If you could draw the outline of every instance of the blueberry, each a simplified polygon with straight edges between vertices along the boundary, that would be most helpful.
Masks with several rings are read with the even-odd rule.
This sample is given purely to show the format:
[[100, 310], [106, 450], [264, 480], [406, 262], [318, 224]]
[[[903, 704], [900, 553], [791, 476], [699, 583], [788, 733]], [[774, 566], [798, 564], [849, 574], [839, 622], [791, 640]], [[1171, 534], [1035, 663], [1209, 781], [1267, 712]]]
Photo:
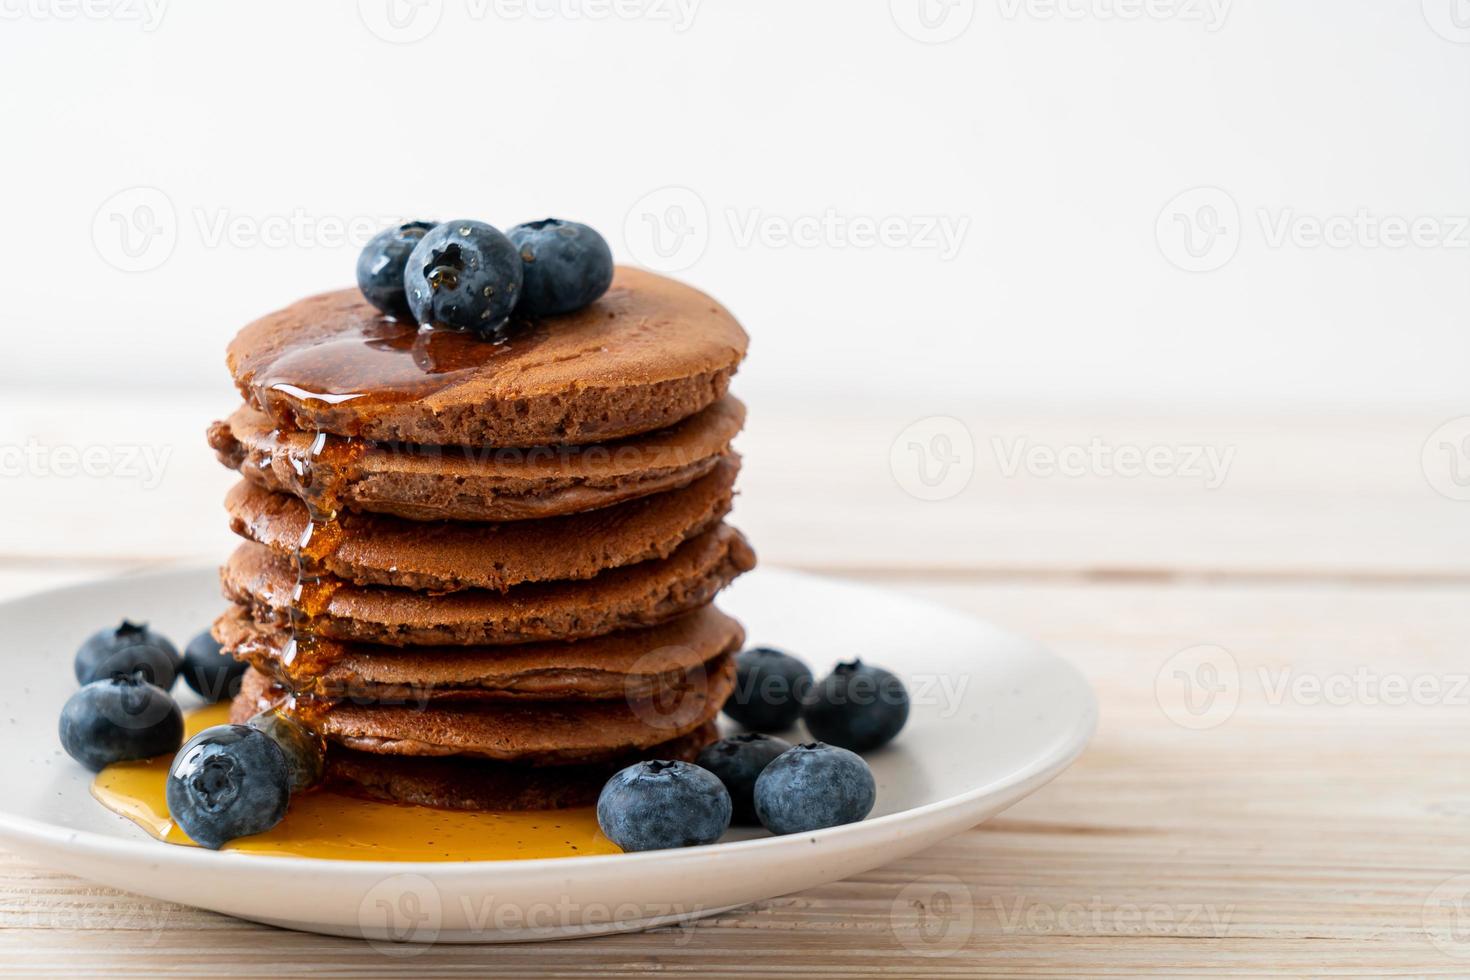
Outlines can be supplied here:
[[770, 763], [756, 780], [754, 795], [755, 810], [761, 823], [775, 834], [798, 833], [860, 821], [872, 810], [876, 796], [875, 780], [867, 764], [860, 756], [848, 750], [818, 742], [797, 745]]
[[552, 218], [516, 225], [506, 233], [519, 252], [524, 270], [524, 283], [518, 311], [527, 315], [546, 316], [567, 313], [588, 305], [606, 292], [613, 279], [613, 257], [607, 242], [597, 231], [583, 224]]
[[523, 279], [522, 261], [510, 240], [496, 228], [479, 221], [459, 219], [439, 224], [425, 234], [409, 255], [405, 273], [406, 294], [411, 313], [420, 324], [477, 332], [492, 337], [504, 326], [519, 300]]
[[314, 734], [299, 722], [279, 710], [274, 709], [257, 714], [246, 723], [271, 737], [282, 751], [287, 763], [291, 793], [295, 793], [314, 786], [322, 780], [325, 766], [325, 746], [320, 736]]
[[184, 728], [181, 710], [167, 692], [135, 675], [119, 675], [113, 678], [91, 682], [68, 698], [60, 717], [59, 734], [63, 748], [72, 758], [96, 772], [114, 762], [146, 758], [175, 751], [183, 739]]
[[857, 752], [865, 752], [886, 744], [903, 728], [909, 713], [909, 696], [901, 680], [886, 670], [865, 665], [861, 660], [838, 664], [833, 673], [812, 689], [803, 713], [807, 728], [818, 739]]
[[789, 729], [801, 714], [803, 699], [812, 682], [813, 676], [809, 668], [797, 658], [776, 649], [761, 647], [741, 652], [736, 658], [737, 680], [734, 692], [724, 706], [724, 711], [732, 720], [753, 731], [777, 732]]
[[759, 775], [770, 762], [792, 747], [787, 741], [764, 734], [744, 733], [712, 743], [704, 748], [698, 756], [697, 763], [714, 774], [726, 788], [732, 803], [732, 822], [743, 824], [758, 824], [754, 808], [754, 785]]
[[641, 851], [715, 843], [729, 825], [731, 816], [731, 800], [720, 780], [713, 774], [695, 765], [680, 761], [644, 761], [617, 772], [603, 787], [597, 803], [598, 823], [605, 835], [625, 851]]
[[206, 629], [193, 637], [185, 648], [181, 672], [186, 684], [210, 704], [231, 699], [238, 693], [242, 676], [249, 665], [221, 651], [220, 645]]
[[410, 253], [433, 225], [427, 222], [410, 222], [380, 232], [365, 246], [359, 256], [356, 268], [357, 282], [365, 298], [375, 307], [381, 311], [401, 319], [411, 316], [404, 285], [405, 267]]
[[114, 676], [141, 673], [144, 679], [166, 691], [172, 688], [182, 660], [174, 645], [165, 637], [149, 628], [147, 624], [136, 624], [124, 619], [119, 626], [98, 631], [84, 641], [75, 655], [74, 668], [78, 682], [84, 685]]
[[276, 742], [262, 731], [243, 725], [220, 725], [206, 729], [193, 737], [175, 755], [166, 781], [165, 796], [172, 820], [196, 843], [214, 850], [237, 838], [261, 833], [275, 826], [285, 815], [290, 794], [288, 765], [285, 756]]

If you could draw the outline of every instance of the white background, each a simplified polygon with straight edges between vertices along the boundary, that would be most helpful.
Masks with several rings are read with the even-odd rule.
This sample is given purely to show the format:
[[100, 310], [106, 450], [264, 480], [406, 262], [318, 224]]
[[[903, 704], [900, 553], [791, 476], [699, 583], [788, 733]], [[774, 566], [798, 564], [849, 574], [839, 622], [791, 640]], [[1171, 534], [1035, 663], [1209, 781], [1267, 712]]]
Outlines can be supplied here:
[[[0, 239], [7, 294], [0, 382], [9, 392], [217, 390], [222, 407], [230, 398], [221, 349], [240, 324], [299, 295], [350, 283], [357, 246], [367, 230], [393, 217], [480, 217], [502, 226], [554, 213], [600, 227], [621, 260], [669, 268], [728, 304], [755, 339], [739, 388], [749, 398], [808, 395], [831, 406], [896, 399], [938, 412], [985, 401], [1250, 408], [1449, 405], [1462, 401], [1470, 349], [1470, 228], [1470, 6], [1462, 0], [970, 0], [682, 0], [354, 0], [233, 4], [152, 0], [0, 0], [0, 101], [6, 150], [0, 156], [8, 230]], [[1276, 237], [1284, 222], [1298, 232], [1362, 212], [1371, 219], [1337, 246]], [[1378, 245], [1377, 223], [1426, 219], [1421, 242]], [[811, 245], [781, 238], [827, 215], [838, 223]], [[1191, 271], [1182, 236], [1191, 225], [1210, 270]], [[861, 224], [888, 220], [889, 242], [866, 242]], [[683, 249], [652, 251], [651, 227]], [[936, 223], [961, 234], [946, 247], [929, 229]]]

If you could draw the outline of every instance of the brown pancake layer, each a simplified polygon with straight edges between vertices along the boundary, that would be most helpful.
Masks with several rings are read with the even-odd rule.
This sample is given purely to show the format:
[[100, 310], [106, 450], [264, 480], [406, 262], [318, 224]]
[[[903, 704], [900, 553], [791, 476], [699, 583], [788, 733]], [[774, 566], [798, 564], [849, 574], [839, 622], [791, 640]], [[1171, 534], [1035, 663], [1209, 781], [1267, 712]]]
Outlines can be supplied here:
[[[618, 630], [659, 624], [708, 603], [722, 587], [755, 565], [755, 555], [739, 532], [723, 523], [681, 544], [668, 558], [610, 570], [584, 582], [555, 582], [520, 585], [504, 593], [477, 589], [434, 595], [383, 586], [359, 586], [327, 576], [315, 608], [307, 609], [314, 632], [330, 638], [396, 645], [494, 645], [597, 636]], [[289, 626], [297, 573], [294, 563], [253, 542], [240, 545], [220, 571], [226, 597], [249, 608], [254, 619], [263, 624]]]
[[708, 605], [663, 624], [574, 642], [561, 641], [496, 647], [389, 647], [316, 638], [303, 654], [295, 649], [288, 630], [257, 625], [243, 608], [234, 606], [217, 620], [212, 631], [226, 651], [298, 693], [375, 702], [423, 703], [432, 699], [511, 698], [530, 700], [639, 699], [673, 696], [688, 686], [687, 675], [723, 655], [738, 651], [744, 632], [736, 621]]
[[[682, 542], [718, 523], [730, 509], [739, 459], [733, 455], [722, 459], [713, 471], [684, 488], [583, 513], [541, 520], [497, 523], [423, 522], [376, 515], [343, 514], [330, 534], [320, 534], [327, 553], [319, 555], [316, 537], [312, 537], [313, 568], [360, 585], [385, 585], [431, 591], [483, 588], [501, 591], [526, 582], [588, 579], [607, 569], [668, 557]], [[234, 532], [285, 557], [293, 557], [310, 525], [307, 507], [294, 496], [271, 492], [243, 480], [225, 498]]]
[[310, 297], [245, 326], [228, 346], [227, 364], [245, 400], [281, 425], [385, 441], [441, 445], [528, 446], [598, 442], [669, 426], [720, 399], [745, 352], [749, 338], [725, 309], [700, 291], [648, 271], [619, 267], [609, 292], [585, 309], [525, 326], [501, 347], [450, 331], [426, 331], [382, 317], [354, 288]]
[[694, 762], [700, 750], [720, 736], [713, 720], [689, 734], [607, 763], [546, 767], [538, 767], [465, 757], [402, 757], [360, 752], [334, 745], [327, 752], [327, 781], [341, 790], [384, 801], [460, 810], [544, 810], [594, 805], [607, 779], [619, 770], [645, 758]]
[[[463, 756], [548, 765], [584, 764], [618, 759], [694, 732], [715, 718], [735, 683], [734, 657], [725, 654], [712, 662], [709, 670], [695, 669], [686, 688], [669, 700], [642, 701], [524, 702], [437, 701], [422, 705], [391, 705], [299, 697], [285, 704], [285, 710], [298, 715], [330, 741], [361, 752], [402, 756]], [[286, 692], [257, 670], [247, 670], [231, 710], [231, 720], [242, 720], [286, 698]]]
[[744, 422], [744, 405], [729, 395], [669, 428], [601, 445], [504, 449], [480, 444], [426, 446], [375, 444], [351, 440], [351, 451], [313, 455], [313, 434], [279, 427], [267, 416], [246, 406], [209, 427], [208, 438], [219, 459], [255, 485], [348, 510], [394, 515], [412, 520], [508, 521], [552, 517], [595, 509], [689, 485], [715, 468]]

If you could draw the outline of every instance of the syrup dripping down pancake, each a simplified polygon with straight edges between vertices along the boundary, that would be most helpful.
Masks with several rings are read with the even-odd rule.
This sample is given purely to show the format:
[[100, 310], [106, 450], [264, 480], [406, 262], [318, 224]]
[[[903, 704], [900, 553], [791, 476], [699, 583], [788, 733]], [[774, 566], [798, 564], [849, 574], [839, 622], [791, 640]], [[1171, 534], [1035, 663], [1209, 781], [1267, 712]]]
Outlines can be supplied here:
[[559, 641], [496, 647], [390, 647], [318, 638], [307, 655], [301, 655], [288, 631], [256, 624], [242, 607], [234, 606], [215, 622], [213, 633], [227, 652], [295, 692], [343, 700], [420, 703], [430, 699], [635, 700], [675, 696], [688, 685], [687, 675], [740, 648], [745, 635], [737, 622], [709, 605], [660, 625], [573, 642]]
[[306, 601], [297, 598], [298, 580], [294, 563], [255, 543], [243, 543], [220, 570], [225, 597], [249, 608], [256, 622], [287, 628], [304, 617], [315, 634], [328, 638], [400, 645], [493, 645], [598, 636], [618, 630], [660, 624], [708, 603], [726, 584], [755, 565], [755, 555], [739, 532], [723, 523], [683, 543], [667, 558], [609, 570], [587, 581], [526, 584], [501, 593], [479, 588], [436, 595], [383, 586], [358, 586], [329, 575], [318, 576]]
[[331, 440], [337, 451], [324, 457], [313, 453], [314, 434], [280, 427], [260, 412], [245, 407], [209, 427], [208, 438], [220, 461], [264, 489], [290, 493], [331, 510], [339, 503], [348, 510], [394, 515], [413, 520], [507, 521], [550, 517], [591, 510], [684, 486], [715, 469], [744, 423], [744, 406], [728, 395], [695, 415], [668, 428], [615, 442], [590, 446], [511, 449], [483, 445], [435, 446], [371, 443], [360, 440]]
[[[342, 514], [321, 556], [307, 555], [316, 568], [359, 585], [384, 585], [431, 591], [450, 591], [476, 587], [501, 591], [527, 582], [589, 579], [607, 569], [668, 557], [684, 541], [715, 526], [730, 510], [739, 457], [723, 458], [713, 471], [681, 489], [629, 501], [598, 510], [542, 520], [497, 523], [419, 522], [378, 515]], [[270, 492], [245, 481], [230, 490], [225, 502], [234, 532], [285, 557], [292, 557], [308, 538], [308, 508], [294, 496]]]
[[434, 701], [417, 704], [384, 704], [290, 696], [289, 692], [252, 667], [243, 677], [241, 691], [232, 704], [231, 718], [238, 723], [275, 704], [300, 718], [329, 741], [362, 752], [399, 756], [462, 756], [545, 765], [565, 765], [603, 762], [646, 750], [695, 731], [714, 719], [735, 686], [734, 657], [725, 654], [711, 662], [708, 669], [695, 668], [686, 687], [668, 699], [564, 702]]

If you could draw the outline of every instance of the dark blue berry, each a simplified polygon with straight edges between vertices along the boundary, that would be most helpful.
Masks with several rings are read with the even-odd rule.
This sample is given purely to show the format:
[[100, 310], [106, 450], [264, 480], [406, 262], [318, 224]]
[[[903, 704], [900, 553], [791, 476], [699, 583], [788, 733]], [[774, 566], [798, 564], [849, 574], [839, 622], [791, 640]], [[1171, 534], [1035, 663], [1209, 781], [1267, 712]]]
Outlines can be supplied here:
[[210, 704], [233, 698], [238, 693], [242, 676], [248, 665], [221, 651], [220, 645], [206, 629], [192, 638], [185, 648], [181, 672], [186, 684]]
[[776, 732], [788, 730], [801, 714], [803, 699], [813, 680], [811, 670], [797, 658], [776, 649], [761, 647], [740, 652], [736, 657], [737, 677], [736, 688], [722, 710], [733, 720], [752, 731]]
[[523, 279], [522, 263], [516, 248], [502, 232], [483, 222], [459, 219], [439, 224], [425, 234], [409, 255], [404, 278], [411, 313], [420, 324], [476, 332], [492, 338], [503, 328], [519, 300]]
[[800, 833], [860, 821], [872, 810], [876, 797], [876, 784], [867, 763], [855, 752], [814, 741], [795, 746], [770, 763], [757, 779], [754, 794], [755, 810], [761, 823], [775, 834]]
[[147, 758], [176, 751], [183, 739], [184, 728], [181, 710], [168, 693], [136, 676], [120, 675], [114, 678], [92, 682], [73, 694], [65, 704], [59, 722], [60, 741], [68, 755], [91, 770], [97, 771], [114, 762]]
[[285, 815], [290, 796], [288, 764], [278, 744], [265, 733], [244, 725], [219, 725], [204, 730], [188, 741], [172, 760], [164, 791], [171, 818], [194, 842], [215, 850], [231, 840], [264, 832], [275, 826]]
[[909, 696], [901, 680], [886, 670], [865, 665], [860, 659], [837, 665], [831, 675], [813, 687], [803, 713], [803, 718], [809, 731], [820, 740], [857, 752], [865, 752], [881, 746], [893, 739], [903, 727], [909, 714]]
[[612, 253], [605, 239], [595, 230], [583, 224], [552, 218], [516, 225], [506, 233], [519, 252], [524, 272], [524, 282], [518, 312], [531, 316], [547, 316], [570, 312], [587, 306], [605, 293], [612, 282], [614, 269]]
[[709, 844], [719, 839], [729, 825], [731, 817], [730, 797], [719, 779], [711, 773], [695, 765], [679, 761], [644, 761], [617, 772], [603, 787], [597, 805], [597, 818], [603, 833], [625, 851], [640, 851]]
[[790, 743], [768, 735], [756, 733], [743, 733], [713, 743], [703, 749], [697, 759], [697, 764], [713, 773], [725, 787], [730, 796], [732, 807], [732, 822], [743, 824], [759, 823], [754, 808], [754, 786], [759, 775], [770, 762], [792, 747]]
[[116, 676], [140, 674], [144, 679], [166, 691], [172, 688], [182, 660], [174, 645], [165, 637], [149, 628], [147, 624], [136, 624], [124, 619], [119, 626], [98, 631], [84, 641], [75, 655], [74, 668], [78, 682], [83, 685]]
[[310, 731], [298, 721], [279, 710], [268, 710], [249, 719], [248, 725], [261, 731], [273, 739], [284, 754], [289, 771], [291, 792], [295, 793], [319, 784], [323, 776], [325, 765], [325, 746], [321, 737]]
[[358, 285], [365, 298], [380, 311], [401, 319], [411, 317], [404, 285], [406, 263], [411, 252], [433, 225], [428, 222], [411, 222], [379, 232], [364, 248], [359, 256], [356, 271]]

